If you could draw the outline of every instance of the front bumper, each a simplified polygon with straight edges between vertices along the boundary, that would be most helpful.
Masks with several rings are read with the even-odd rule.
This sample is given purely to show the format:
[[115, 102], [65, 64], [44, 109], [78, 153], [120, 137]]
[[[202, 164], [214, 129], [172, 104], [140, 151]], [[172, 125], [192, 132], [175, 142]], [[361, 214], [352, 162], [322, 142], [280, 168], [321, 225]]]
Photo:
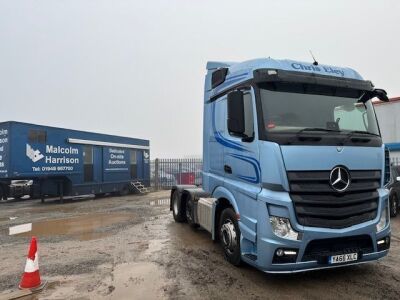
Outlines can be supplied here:
[[[253, 259], [248, 259], [245, 254], [242, 259], [252, 265], [265, 272], [274, 273], [285, 273], [298, 272], [310, 270], [341, 267], [375, 261], [387, 255], [389, 250], [378, 247], [377, 241], [390, 236], [390, 221], [378, 234], [376, 231], [376, 225], [379, 221], [382, 211], [387, 205], [388, 197], [386, 189], [379, 189], [379, 205], [377, 217], [373, 220], [342, 229], [336, 229], [309, 227], [298, 224], [291, 199], [287, 193], [283, 192], [274, 192], [266, 190], [262, 192], [258, 202], [257, 233], [256, 243], [254, 243], [254, 254]], [[305, 260], [306, 249], [310, 242], [331, 239], [338, 240], [345, 239], [350, 240], [354, 237], [361, 237], [370, 237], [372, 245], [369, 250], [364, 253], [359, 252], [359, 259], [356, 261], [338, 264], [329, 264], [326, 259]], [[301, 234], [301, 239], [297, 240], [284, 239], [273, 234], [271, 226], [269, 222], [269, 215], [276, 215], [290, 219], [292, 227]], [[282, 263], [273, 263], [275, 253], [277, 249], [285, 249], [298, 251], [294, 262]], [[321, 253], [321, 257], [346, 253], [350, 253], [344, 248], [342, 253], [336, 246], [335, 252], [327, 253]], [[246, 239], [246, 234], [242, 235], [242, 244], [248, 247], [249, 243]]]
[[388, 254], [389, 250], [368, 254], [365, 254], [362, 259], [355, 262], [351, 262], [347, 263], [331, 265], [323, 265], [319, 264], [315, 261], [311, 262], [304, 262], [289, 264], [280, 264], [282, 265], [276, 264], [272, 265], [269, 269], [259, 268], [263, 271], [267, 273], [276, 273], [278, 274], [306, 272], [307, 271], [326, 269], [334, 268], [338, 268], [348, 266], [357, 265], [379, 260]]

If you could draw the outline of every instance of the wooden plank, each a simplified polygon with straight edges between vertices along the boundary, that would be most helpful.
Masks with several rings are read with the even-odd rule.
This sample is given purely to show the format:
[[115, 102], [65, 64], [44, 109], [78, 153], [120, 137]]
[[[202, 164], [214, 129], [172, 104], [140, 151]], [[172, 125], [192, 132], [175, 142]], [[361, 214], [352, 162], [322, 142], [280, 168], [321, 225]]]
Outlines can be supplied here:
[[9, 300], [16, 299], [27, 296], [33, 294], [33, 292], [32, 291], [28, 289], [29, 290], [18, 290], [5, 294], [0, 294], [0, 300]]

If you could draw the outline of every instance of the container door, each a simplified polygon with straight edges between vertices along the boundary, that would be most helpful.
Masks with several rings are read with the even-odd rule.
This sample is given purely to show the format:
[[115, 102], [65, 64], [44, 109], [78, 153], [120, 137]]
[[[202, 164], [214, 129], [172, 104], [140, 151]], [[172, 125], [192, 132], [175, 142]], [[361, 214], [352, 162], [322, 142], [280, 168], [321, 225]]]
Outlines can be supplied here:
[[139, 179], [139, 180], [143, 181], [144, 177], [143, 157], [143, 151], [137, 151], [137, 176]]
[[93, 159], [94, 163], [93, 166], [93, 170], [94, 180], [92, 181], [99, 182], [97, 183], [103, 182], [103, 148], [98, 146], [95, 146], [93, 149], [94, 155]]
[[131, 179], [137, 179], [138, 177], [138, 167], [137, 169], [138, 164], [137, 163], [138, 151], [132, 149], [131, 151], [130, 149], [130, 171]]
[[83, 145], [83, 157], [84, 163], [83, 161], [84, 167], [84, 182], [93, 182], [93, 146], [89, 145], [85, 145], [84, 147]]

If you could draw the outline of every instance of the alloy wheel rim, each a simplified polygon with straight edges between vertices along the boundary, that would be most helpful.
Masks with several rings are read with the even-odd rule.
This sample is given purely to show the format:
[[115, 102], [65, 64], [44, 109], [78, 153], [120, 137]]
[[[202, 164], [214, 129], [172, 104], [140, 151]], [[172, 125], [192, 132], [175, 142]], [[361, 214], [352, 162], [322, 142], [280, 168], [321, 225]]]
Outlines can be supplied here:
[[237, 237], [235, 227], [232, 221], [228, 219], [227, 219], [221, 227], [221, 232], [220, 230], [221, 238], [222, 242], [225, 249], [231, 254], [235, 251], [237, 244]]

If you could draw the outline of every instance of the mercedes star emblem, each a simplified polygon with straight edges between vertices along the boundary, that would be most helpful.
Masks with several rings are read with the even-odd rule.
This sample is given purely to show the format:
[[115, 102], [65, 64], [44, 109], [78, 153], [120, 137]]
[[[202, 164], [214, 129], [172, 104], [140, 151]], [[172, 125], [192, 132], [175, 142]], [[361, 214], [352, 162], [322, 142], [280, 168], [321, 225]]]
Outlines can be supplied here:
[[350, 175], [346, 168], [338, 166], [334, 168], [333, 168], [330, 174], [330, 183], [332, 188], [338, 192], [343, 192], [349, 187], [350, 183]]

